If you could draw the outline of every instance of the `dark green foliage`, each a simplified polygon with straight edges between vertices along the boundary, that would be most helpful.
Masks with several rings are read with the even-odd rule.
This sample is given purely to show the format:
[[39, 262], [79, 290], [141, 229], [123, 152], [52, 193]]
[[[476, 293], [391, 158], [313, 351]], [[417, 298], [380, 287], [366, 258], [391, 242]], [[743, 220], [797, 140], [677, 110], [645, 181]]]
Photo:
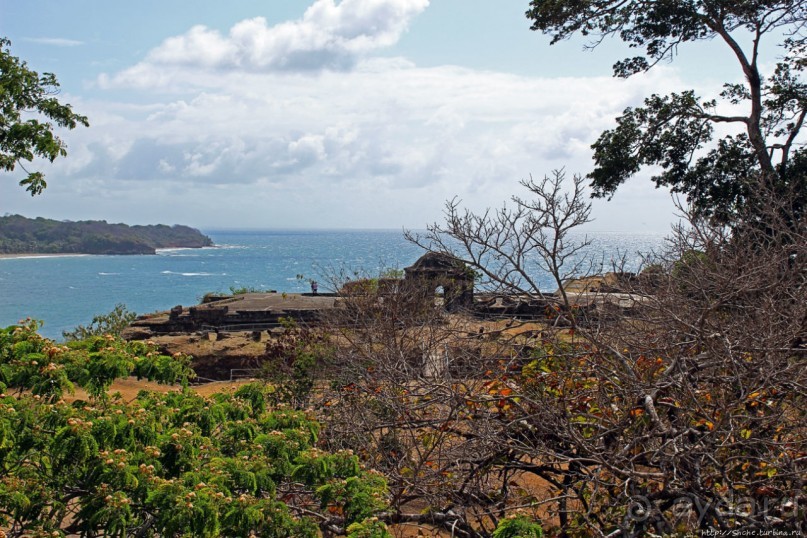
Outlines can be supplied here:
[[262, 290], [253, 286], [244, 286], [238, 287], [234, 286], [230, 286], [229, 289], [231, 295], [242, 295], [250, 293], [258, 293], [262, 291]]
[[514, 517], [503, 519], [492, 534], [492, 538], [543, 538], [543, 531], [541, 526], [528, 518], [524, 517]]
[[108, 334], [116, 337], [120, 336], [121, 331], [136, 319], [137, 315], [133, 312], [129, 311], [124, 304], [117, 304], [111, 312], [93, 317], [92, 322], [87, 326], [79, 325], [72, 331], [63, 331], [62, 335], [67, 341], [82, 340], [94, 336], [103, 336]]
[[51, 73], [40, 74], [29, 69], [26, 63], [10, 53], [8, 39], [0, 37], [0, 170], [13, 172], [18, 165], [27, 175], [18, 183], [33, 195], [40, 194], [47, 185], [42, 172], [29, 172], [22, 166], [21, 161], [30, 162], [37, 158], [43, 158], [52, 162], [58, 157], [67, 156], [66, 147], [63, 141], [52, 133], [55, 127], [73, 129], [79, 125], [89, 126], [87, 117], [74, 113], [69, 104], [61, 104], [55, 96], [60, 88], [55, 76]]
[[532, 21], [532, 29], [551, 34], [555, 43], [578, 33], [593, 38], [615, 36], [636, 49], [645, 48], [645, 54], [620, 61], [614, 67], [615, 74], [628, 76], [645, 70], [659, 61], [672, 59], [676, 46], [684, 43], [714, 38], [722, 31], [733, 31], [739, 29], [754, 30], [764, 18], [778, 11], [782, 17], [779, 21], [768, 21], [769, 29], [786, 26], [803, 17], [805, 8], [792, 1], [768, 1], [730, 2], [721, 0], [683, 1], [668, 1], [660, 2], [651, 0], [586, 2], [557, 0], [550, 1], [532, 0], [526, 16]]
[[[385, 508], [386, 502], [384, 494], [386, 490], [386, 481], [379, 475], [372, 475], [358, 478], [358, 463], [342, 462], [343, 466], [347, 465], [343, 472], [348, 478], [339, 479], [337, 475], [343, 473], [335, 473], [335, 478], [330, 479], [328, 483], [317, 490], [323, 506], [335, 505], [340, 507], [348, 524], [357, 523], [364, 521]], [[330, 462], [330, 465], [337, 464], [337, 462]], [[352, 454], [349, 458], [353, 458]]]
[[[592, 47], [609, 37], [615, 37], [645, 54], [619, 61], [614, 66], [615, 76], [626, 77], [645, 71], [661, 61], [672, 61], [679, 46], [694, 41], [712, 40], [724, 44], [734, 57], [744, 84], [725, 84], [719, 100], [703, 100], [691, 91], [647, 98], [642, 107], [627, 108], [617, 120], [617, 128], [605, 131], [593, 145], [596, 167], [589, 175], [595, 196], [612, 196], [620, 184], [648, 165], [661, 168], [652, 179], [656, 184], [686, 195], [694, 211], [723, 223], [735, 224], [744, 210], [756, 203], [756, 189], [763, 188], [787, 194], [799, 212], [807, 208], [807, 186], [804, 167], [805, 153], [799, 138], [807, 113], [807, 83], [803, 78], [805, 41], [801, 33], [807, 20], [807, 6], [804, 2], [780, 1], [727, 2], [722, 0], [684, 1], [616, 1], [590, 2], [533, 0], [527, 13], [534, 29], [552, 35], [554, 43], [578, 33], [592, 38]], [[762, 45], [786, 35], [776, 50], [778, 61], [773, 72], [766, 80], [758, 62]], [[737, 132], [713, 141], [715, 125], [734, 124]], [[718, 104], [730, 104], [739, 112], [729, 116], [718, 109]]]
[[266, 407], [266, 401], [265, 388], [260, 386], [261, 385], [253, 383], [240, 387], [235, 393], [235, 397], [243, 399], [249, 402], [253, 411], [257, 413], [261, 413], [265, 411]]
[[59, 221], [41, 218], [31, 219], [18, 215], [0, 217], [0, 253], [72, 253], [95, 254], [154, 254], [156, 248], [173, 248], [178, 247], [197, 248], [213, 245], [212, 240], [196, 229], [181, 225], [169, 226], [165, 225], [133, 226], [122, 224], [110, 224], [105, 221]]

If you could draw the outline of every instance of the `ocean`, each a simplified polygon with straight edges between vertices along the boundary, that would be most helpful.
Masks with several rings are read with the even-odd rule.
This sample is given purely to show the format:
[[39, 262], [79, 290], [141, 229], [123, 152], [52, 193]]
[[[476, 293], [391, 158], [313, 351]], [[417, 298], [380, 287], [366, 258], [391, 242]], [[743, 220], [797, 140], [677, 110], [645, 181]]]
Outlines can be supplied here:
[[[5, 327], [28, 317], [42, 321], [41, 335], [60, 340], [63, 331], [89, 324], [95, 315], [108, 313], [119, 303], [139, 314], [169, 309], [176, 305], [195, 305], [208, 292], [228, 293], [230, 289], [243, 287], [292, 293], [310, 291], [309, 279], [318, 280], [320, 292], [327, 291], [329, 279], [336, 274], [377, 275], [382, 269], [408, 267], [423, 254], [423, 250], [407, 241], [400, 230], [267, 230], [263, 231], [204, 231], [217, 246], [200, 249], [165, 249], [152, 256], [67, 256], [0, 258], [0, 326]], [[635, 270], [641, 262], [641, 253], [648, 253], [662, 246], [664, 233], [595, 232], [586, 234], [592, 240], [591, 251], [595, 258], [607, 261], [624, 254], [627, 270]], [[538, 275], [542, 290], [552, 291], [555, 287], [548, 275]]]

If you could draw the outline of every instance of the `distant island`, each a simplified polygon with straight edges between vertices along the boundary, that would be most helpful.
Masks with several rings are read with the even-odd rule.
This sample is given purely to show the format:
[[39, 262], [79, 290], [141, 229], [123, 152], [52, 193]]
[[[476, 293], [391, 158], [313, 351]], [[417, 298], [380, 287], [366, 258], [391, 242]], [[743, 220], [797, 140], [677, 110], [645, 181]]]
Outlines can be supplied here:
[[104, 221], [58, 221], [39, 217], [34, 219], [27, 218], [20, 215], [7, 215], [0, 218], [0, 254], [91, 254], [114, 255], [155, 254], [158, 248], [199, 248], [213, 245], [212, 240], [196, 229], [180, 225], [141, 225], [111, 224]]

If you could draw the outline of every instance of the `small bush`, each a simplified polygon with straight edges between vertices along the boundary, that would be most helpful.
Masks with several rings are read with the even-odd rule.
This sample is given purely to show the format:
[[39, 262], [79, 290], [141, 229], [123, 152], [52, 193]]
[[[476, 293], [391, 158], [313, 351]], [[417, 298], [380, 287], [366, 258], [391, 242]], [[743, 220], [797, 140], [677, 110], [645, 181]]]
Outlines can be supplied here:
[[96, 315], [88, 326], [80, 325], [76, 327], [73, 331], [63, 331], [62, 336], [68, 341], [74, 341], [81, 340], [95, 336], [103, 336], [108, 334], [117, 337], [119, 337], [122, 330], [124, 329], [136, 319], [137, 314], [131, 311], [123, 304], [118, 303], [111, 312], [104, 314]]

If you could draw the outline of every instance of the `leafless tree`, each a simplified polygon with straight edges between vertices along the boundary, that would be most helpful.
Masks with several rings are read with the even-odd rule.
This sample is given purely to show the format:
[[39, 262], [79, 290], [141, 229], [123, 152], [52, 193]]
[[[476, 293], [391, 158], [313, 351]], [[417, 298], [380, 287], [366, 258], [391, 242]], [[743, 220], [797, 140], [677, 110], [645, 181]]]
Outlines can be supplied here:
[[406, 238], [429, 251], [449, 254], [461, 260], [484, 276], [479, 285], [483, 288], [544, 298], [538, 279], [539, 275], [550, 275], [561, 294], [562, 304], [570, 306], [563, 284], [568, 278], [581, 276], [591, 271], [591, 259], [583, 254], [591, 242], [587, 239], [578, 240], [569, 233], [590, 221], [591, 204], [586, 198], [583, 177], [575, 175], [568, 186], [564, 170], [557, 170], [539, 181], [523, 180], [520, 184], [530, 192], [530, 198], [512, 197], [514, 207], [491, 210], [478, 214], [460, 208], [460, 201], [456, 198], [446, 203], [444, 224], [435, 223], [428, 226], [425, 235], [407, 231]]
[[[673, 232], [666, 255], [658, 258], [659, 269], [622, 282], [624, 295], [635, 298], [635, 307], [606, 323], [522, 332], [439, 309], [432, 292], [405, 280], [371, 280], [349, 287], [329, 324], [334, 328], [340, 376], [320, 401], [331, 448], [352, 448], [388, 478], [393, 501], [386, 522], [432, 525], [466, 537], [488, 537], [501, 520], [519, 510], [542, 522], [547, 533], [568, 536], [623, 536], [667, 535], [710, 529], [803, 529], [807, 451], [805, 340], [807, 336], [807, 222], [781, 198], [767, 192], [744, 228], [725, 229], [694, 218]], [[430, 227], [431, 245], [441, 251], [463, 245], [466, 261], [477, 267], [492, 259], [504, 272], [498, 276], [488, 265], [486, 278], [500, 284], [515, 283], [514, 293], [533, 292], [529, 252], [535, 252], [564, 284], [564, 240], [554, 246], [536, 246], [537, 229], [551, 242], [570, 230], [555, 223], [586, 222], [571, 212], [575, 198], [548, 206], [545, 201], [559, 199], [561, 174], [531, 188], [542, 204], [517, 203], [519, 209], [480, 216], [458, 213], [456, 202], [448, 204], [447, 225]], [[523, 255], [504, 255], [515, 244]], [[515, 237], [532, 230], [533, 238]], [[572, 296], [560, 300], [573, 307]]]
[[598, 337], [609, 342], [607, 349], [595, 344], [589, 354], [579, 349], [564, 357], [546, 356], [535, 390], [529, 399], [544, 420], [535, 423], [535, 448], [538, 460], [577, 472], [575, 491], [582, 508], [572, 514], [589, 526], [624, 536], [637, 536], [649, 532], [663, 534], [696, 529], [803, 528], [802, 516], [807, 492], [805, 488], [806, 377], [804, 340], [807, 333], [806, 219], [768, 192], [764, 203], [755, 208], [755, 219], [732, 231], [690, 218], [690, 225], [675, 230], [664, 270], [650, 281], [639, 279], [635, 291], [646, 298], [638, 312]]

